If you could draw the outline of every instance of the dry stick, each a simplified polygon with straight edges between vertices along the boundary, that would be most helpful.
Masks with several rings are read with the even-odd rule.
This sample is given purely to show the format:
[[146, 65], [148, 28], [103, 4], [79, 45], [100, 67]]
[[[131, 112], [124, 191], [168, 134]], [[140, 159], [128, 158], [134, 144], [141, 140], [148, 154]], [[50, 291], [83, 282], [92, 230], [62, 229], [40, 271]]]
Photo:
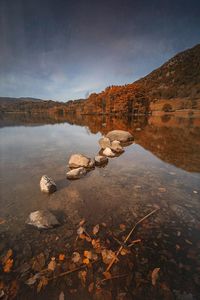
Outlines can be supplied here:
[[120, 274], [122, 275], [118, 275], [108, 278], [103, 279], [99, 282], [102, 283], [109, 280], [121, 278], [128, 276], [128, 274]]
[[[146, 219], [156, 212], [156, 211], [160, 209], [158, 208], [157, 208], [151, 212], [138, 221], [131, 230], [124, 241], [124, 245], [127, 242], [130, 237], [137, 226], [138, 225], [144, 221]], [[122, 247], [121, 245], [117, 252], [115, 256], [114, 256], [112, 260], [108, 266], [106, 270], [106, 272], [108, 272], [114, 263], [122, 249], [123, 249], [123, 245]]]

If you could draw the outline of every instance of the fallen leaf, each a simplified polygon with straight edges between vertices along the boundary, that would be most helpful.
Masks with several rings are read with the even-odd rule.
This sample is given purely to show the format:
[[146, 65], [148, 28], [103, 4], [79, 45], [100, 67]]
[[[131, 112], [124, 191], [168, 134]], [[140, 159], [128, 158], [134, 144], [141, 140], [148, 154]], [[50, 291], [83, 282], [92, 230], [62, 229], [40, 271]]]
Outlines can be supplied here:
[[92, 241], [92, 245], [95, 250], [97, 253], [101, 253], [101, 248], [100, 241], [98, 238], [97, 240], [93, 239]]
[[98, 223], [95, 227], [94, 225], [93, 232], [94, 236], [95, 235], [99, 232], [99, 229], [100, 227]]
[[28, 279], [26, 282], [27, 285], [31, 285], [35, 284], [36, 281], [39, 277], [40, 279], [40, 274], [38, 273]]
[[110, 264], [110, 263], [113, 259], [115, 257], [115, 253], [111, 250], [103, 249], [101, 253], [102, 255], [103, 262], [106, 264]]
[[81, 261], [81, 257], [79, 253], [77, 252], [73, 252], [72, 257], [72, 261], [75, 263], [79, 263]]
[[5, 223], [6, 221], [4, 219], [0, 218], [0, 225]]
[[94, 288], [94, 282], [93, 282], [89, 284], [88, 288], [88, 292], [91, 293], [92, 293], [92, 292]]
[[85, 223], [85, 219], [83, 219], [79, 222], [79, 226], [81, 226]]
[[59, 261], [64, 261], [65, 257], [65, 254], [60, 254], [59, 257]]
[[64, 292], [62, 290], [59, 296], [59, 300], [64, 300], [65, 296], [64, 297]]
[[186, 239], [185, 238], [185, 242], [190, 245], [192, 245], [192, 242]]
[[100, 224], [104, 227], [107, 227], [107, 224], [103, 222], [103, 223]]
[[90, 262], [88, 258], [84, 258], [83, 260], [83, 264], [84, 264], [88, 265]]
[[84, 269], [83, 271], [80, 271], [78, 277], [79, 275], [79, 277], [81, 280], [82, 286], [84, 286], [85, 288], [86, 280], [87, 273]]
[[151, 276], [152, 284], [154, 287], [156, 284], [156, 282], [158, 278], [158, 274], [160, 270], [160, 268], [155, 268], [152, 272]]
[[84, 252], [84, 256], [90, 260], [92, 259], [92, 252], [91, 251], [87, 251], [85, 250]]
[[55, 257], [52, 257], [50, 263], [48, 265], [48, 270], [53, 271], [55, 270], [56, 266], [56, 264]]
[[124, 224], [120, 224], [119, 226], [122, 231], [125, 231], [126, 227], [126, 225]]
[[42, 269], [45, 265], [45, 257], [43, 253], [41, 253], [35, 257], [33, 262], [32, 269], [37, 272], [41, 271]]
[[123, 248], [120, 253], [123, 257], [124, 256], [128, 254], [129, 253], [131, 252], [127, 250], [128, 249]]
[[6, 263], [4, 264], [3, 269], [5, 273], [9, 273], [13, 265], [13, 259], [9, 259], [11, 258], [7, 259]]
[[5, 264], [8, 259], [13, 255], [13, 253], [12, 249], [9, 249], [6, 254], [2, 259], [2, 264]]
[[39, 293], [43, 287], [45, 287], [48, 283], [48, 279], [47, 278], [43, 276], [43, 278], [42, 276], [37, 287], [37, 292]]
[[166, 188], [162, 187], [161, 187], [157, 189], [161, 192], [166, 192]]
[[83, 234], [85, 230], [84, 229], [82, 226], [80, 226], [77, 231], [78, 236], [79, 235]]
[[106, 271], [104, 272], [103, 273], [103, 274], [106, 279], [110, 279], [112, 276], [110, 272]]

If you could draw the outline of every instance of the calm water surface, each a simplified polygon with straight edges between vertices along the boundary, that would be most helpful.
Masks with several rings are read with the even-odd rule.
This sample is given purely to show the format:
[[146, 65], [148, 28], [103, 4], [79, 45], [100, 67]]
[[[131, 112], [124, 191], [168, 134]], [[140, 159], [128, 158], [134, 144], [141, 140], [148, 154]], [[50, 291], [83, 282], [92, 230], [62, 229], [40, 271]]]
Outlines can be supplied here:
[[[12, 239], [25, 231], [33, 232], [24, 224], [30, 212], [41, 209], [48, 209], [56, 213], [62, 214], [70, 224], [75, 224], [84, 218], [93, 225], [99, 222], [112, 222], [112, 224], [132, 220], [148, 208], [156, 204], [164, 208], [167, 214], [174, 204], [184, 207], [190, 216], [195, 216], [199, 223], [200, 199], [200, 118], [179, 118], [170, 116], [130, 119], [120, 119], [108, 117], [69, 117], [45, 118], [18, 116], [8, 118], [3, 116], [1, 120], [0, 136], [1, 140], [0, 153], [0, 172], [1, 176], [0, 185], [1, 200], [0, 205], [1, 209], [0, 216], [6, 222], [0, 226], [0, 232], [5, 239], [0, 241], [2, 248]], [[71, 153], [82, 153], [93, 158], [99, 151], [98, 139], [112, 129], [121, 129], [130, 131], [135, 137], [134, 143], [126, 148], [124, 153], [120, 156], [109, 160], [109, 164], [102, 168], [96, 168], [80, 180], [70, 181], [66, 179], [67, 164]], [[58, 191], [50, 196], [40, 193], [39, 182], [42, 174], [46, 174], [54, 179], [57, 184]], [[177, 220], [182, 216], [176, 215]]]

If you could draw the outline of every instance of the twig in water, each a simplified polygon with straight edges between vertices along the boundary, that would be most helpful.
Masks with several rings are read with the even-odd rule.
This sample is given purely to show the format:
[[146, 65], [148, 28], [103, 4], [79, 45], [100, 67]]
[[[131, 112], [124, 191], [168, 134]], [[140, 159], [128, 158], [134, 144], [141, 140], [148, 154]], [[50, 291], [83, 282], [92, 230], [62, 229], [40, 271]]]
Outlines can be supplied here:
[[[125, 241], [124, 239], [124, 245], [127, 242], [132, 234], [136, 227], [146, 219], [152, 215], [153, 214], [161, 208], [157, 208], [155, 209], [151, 212], [138, 221], [133, 227], [129, 233], [126, 237]], [[123, 247], [124, 246], [120, 246], [120, 247], [117, 252], [115, 256], [114, 256], [112, 260], [108, 266], [106, 270], [106, 272], [108, 272], [116, 260], [120, 252], [122, 251]]]

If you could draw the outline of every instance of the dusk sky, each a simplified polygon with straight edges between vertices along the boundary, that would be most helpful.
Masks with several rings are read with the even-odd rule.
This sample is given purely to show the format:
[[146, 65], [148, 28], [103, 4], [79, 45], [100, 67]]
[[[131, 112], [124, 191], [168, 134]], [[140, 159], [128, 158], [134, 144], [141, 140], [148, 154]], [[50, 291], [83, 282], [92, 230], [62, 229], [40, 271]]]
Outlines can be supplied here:
[[151, 0], [0, 0], [0, 96], [19, 97], [31, 97], [64, 101], [71, 99], [85, 98], [89, 93], [98, 92], [110, 85], [130, 83], [143, 76], [159, 66], [176, 53], [200, 43], [200, 0], [169, 0], [165, 1]]

